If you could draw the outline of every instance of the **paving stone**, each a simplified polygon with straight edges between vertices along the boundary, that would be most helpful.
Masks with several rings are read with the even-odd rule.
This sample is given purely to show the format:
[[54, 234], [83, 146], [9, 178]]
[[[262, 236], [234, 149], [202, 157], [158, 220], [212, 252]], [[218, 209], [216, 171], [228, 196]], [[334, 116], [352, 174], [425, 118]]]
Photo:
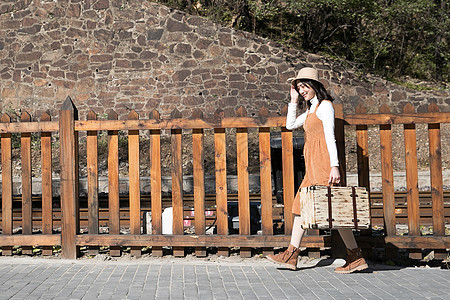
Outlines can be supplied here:
[[[261, 266], [261, 262], [256, 263], [242, 262], [242, 264], [219, 265], [213, 262], [197, 266], [178, 260], [170, 264], [157, 260], [147, 261], [119, 262], [87, 262], [51, 261], [36, 259], [20, 261], [9, 258], [0, 258], [0, 283], [0, 298], [11, 299], [137, 299], [263, 299], [393, 299], [420, 299], [425, 298], [450, 299], [450, 278], [447, 270], [410, 268], [379, 272], [344, 275], [334, 273], [332, 266], [320, 267], [295, 272], [279, 269], [270, 265]], [[15, 263], [3, 263], [13, 261]]]

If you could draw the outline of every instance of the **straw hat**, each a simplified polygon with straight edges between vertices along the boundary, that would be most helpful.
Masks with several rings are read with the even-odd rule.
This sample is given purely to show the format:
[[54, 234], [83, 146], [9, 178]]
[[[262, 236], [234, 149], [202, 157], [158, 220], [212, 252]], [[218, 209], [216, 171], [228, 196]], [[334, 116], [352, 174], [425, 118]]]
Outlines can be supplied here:
[[319, 82], [319, 80], [318, 71], [314, 68], [309, 67], [305, 67], [301, 69], [300, 69], [296, 77], [290, 78], [287, 79], [288, 82], [292, 82], [296, 80], [303, 79], [307, 79], [314, 80]]

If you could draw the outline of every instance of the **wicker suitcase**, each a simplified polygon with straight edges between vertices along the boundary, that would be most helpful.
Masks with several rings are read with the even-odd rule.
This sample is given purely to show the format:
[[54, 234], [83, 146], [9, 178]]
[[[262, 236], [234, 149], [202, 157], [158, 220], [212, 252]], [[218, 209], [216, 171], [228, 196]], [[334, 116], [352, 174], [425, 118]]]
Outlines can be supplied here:
[[301, 188], [299, 192], [303, 228], [327, 229], [334, 228], [346, 228], [367, 229], [370, 225], [369, 199], [367, 190], [363, 187], [341, 187], [311, 186], [313, 187]]

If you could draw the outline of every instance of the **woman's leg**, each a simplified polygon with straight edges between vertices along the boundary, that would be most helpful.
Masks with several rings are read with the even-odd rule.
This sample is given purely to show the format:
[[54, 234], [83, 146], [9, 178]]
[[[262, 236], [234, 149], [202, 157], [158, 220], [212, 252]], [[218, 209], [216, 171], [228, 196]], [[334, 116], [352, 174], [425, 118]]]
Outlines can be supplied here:
[[344, 242], [347, 249], [354, 249], [358, 247], [351, 228], [341, 228], [343, 229], [338, 229], [338, 231], [341, 237]]
[[277, 263], [293, 270], [297, 269], [298, 256], [300, 252], [299, 247], [302, 238], [304, 234], [304, 230], [301, 226], [301, 216], [297, 215], [294, 215], [294, 221], [292, 230], [291, 241], [289, 246], [287, 250], [276, 255], [268, 255], [267, 258], [271, 261]]
[[291, 239], [290, 244], [294, 246], [295, 248], [299, 248], [301, 241], [305, 231], [302, 227], [301, 224], [301, 216], [297, 215], [295, 215], [293, 225]]
[[344, 229], [337, 229], [346, 246], [348, 255], [346, 259], [346, 262], [344, 266], [336, 268], [335, 271], [337, 273], [341, 273], [345, 274], [354, 272], [355, 271], [363, 270], [369, 268], [366, 262], [362, 256], [361, 249], [358, 247], [351, 228], [346, 228]]

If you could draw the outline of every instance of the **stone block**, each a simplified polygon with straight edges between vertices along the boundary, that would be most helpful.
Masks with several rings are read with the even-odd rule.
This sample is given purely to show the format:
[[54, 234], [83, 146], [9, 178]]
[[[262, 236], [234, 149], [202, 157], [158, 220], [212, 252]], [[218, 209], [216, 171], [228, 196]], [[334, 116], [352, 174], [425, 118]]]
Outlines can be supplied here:
[[33, 25], [38, 22], [37, 21], [36, 19], [27, 17], [28, 18], [23, 18], [22, 21], [22, 26], [24, 27], [28, 27]]
[[114, 35], [114, 32], [110, 30], [103, 29], [99, 29], [99, 30], [94, 31], [94, 37], [95, 37], [99, 40], [103, 41], [108, 42], [113, 39]]
[[91, 62], [104, 62], [111, 61], [113, 60], [113, 56], [109, 54], [99, 54], [97, 55], [92, 55], [91, 58]]
[[42, 88], [38, 88], [35, 90], [35, 94], [37, 97], [48, 98], [54, 98], [55, 94], [54, 88], [53, 87], [43, 86]]
[[197, 66], [197, 62], [198, 61], [194, 60], [190, 59], [192, 60], [186, 60], [184, 61], [182, 66], [185, 68], [193, 68]]
[[135, 61], [132, 61], [132, 68], [139, 69], [144, 67], [144, 65], [141, 61], [137, 60], [133, 60]]
[[391, 94], [391, 101], [393, 102], [397, 102], [402, 100], [406, 100], [407, 96], [406, 98], [406, 93], [403, 91], [393, 91]]
[[109, 8], [109, 0], [99, 0], [93, 5], [93, 9], [100, 10]]
[[42, 26], [38, 24], [30, 27], [28, 27], [19, 29], [18, 32], [23, 33], [29, 34], [30, 35], [34, 35], [41, 31]]
[[184, 81], [187, 77], [191, 75], [191, 71], [187, 70], [179, 70], [181, 71], [176, 71], [172, 76], [172, 80], [175, 81]]
[[20, 82], [21, 80], [21, 71], [19, 70], [17, 70], [13, 72], [13, 81], [16, 82]]
[[200, 105], [204, 103], [204, 98], [200, 96], [187, 96], [182, 98], [182, 103], [187, 106], [195, 106]]
[[229, 54], [231, 57], [235, 57], [244, 58], [245, 52], [245, 50], [238, 48], [231, 48], [233, 49], [229, 49]]
[[135, 23], [130, 20], [126, 21], [118, 21], [114, 22], [113, 27], [113, 28], [115, 31], [119, 31], [128, 30], [134, 28], [135, 24]]
[[43, 79], [40, 78], [40, 79], [33, 80], [35, 81], [33, 82], [36, 87], [41, 87], [46, 85], [47, 84], [47, 80]]
[[16, 89], [14, 88], [8, 88], [6, 87], [2, 89], [1, 97], [2, 96], [4, 98], [12, 98], [16, 97]]
[[170, 32], [188, 32], [193, 30], [186, 24], [175, 20], [171, 18], [168, 18], [166, 25], [166, 29]]
[[20, 62], [31, 61], [35, 61], [42, 57], [42, 53], [40, 52], [32, 52], [28, 53], [20, 54], [16, 55], [16, 61]]
[[219, 36], [219, 44], [222, 46], [229, 47], [233, 46], [232, 38], [231, 34], [227, 33], [220, 33]]
[[115, 62], [115, 66], [119, 68], [130, 68], [131, 66], [131, 62], [128, 60], [124, 60], [120, 59], [122, 60], [116, 60]]
[[21, 24], [19, 20], [7, 20], [9, 21], [4, 21], [0, 24], [2, 24], [2, 29], [19, 29]]
[[148, 31], [147, 32], [147, 40], [152, 41], [159, 41], [161, 39], [163, 32], [164, 34], [164, 29], [158, 28], [160, 29], [152, 29]]
[[182, 54], [186, 54], [190, 55], [191, 53], [192, 48], [191, 45], [183, 43], [179, 43], [174, 46], [175, 53]]
[[140, 53], [140, 57], [141, 59], [150, 60], [155, 58], [159, 55], [157, 53], [149, 51], [142, 51], [141, 55]]
[[126, 31], [120, 31], [118, 34], [118, 35], [121, 40], [125, 40], [133, 38], [132, 37], [132, 32]]
[[250, 55], [246, 60], [246, 62], [249, 66], [253, 67], [254, 66], [261, 61], [261, 59], [258, 55], [252, 54], [254, 55]]

